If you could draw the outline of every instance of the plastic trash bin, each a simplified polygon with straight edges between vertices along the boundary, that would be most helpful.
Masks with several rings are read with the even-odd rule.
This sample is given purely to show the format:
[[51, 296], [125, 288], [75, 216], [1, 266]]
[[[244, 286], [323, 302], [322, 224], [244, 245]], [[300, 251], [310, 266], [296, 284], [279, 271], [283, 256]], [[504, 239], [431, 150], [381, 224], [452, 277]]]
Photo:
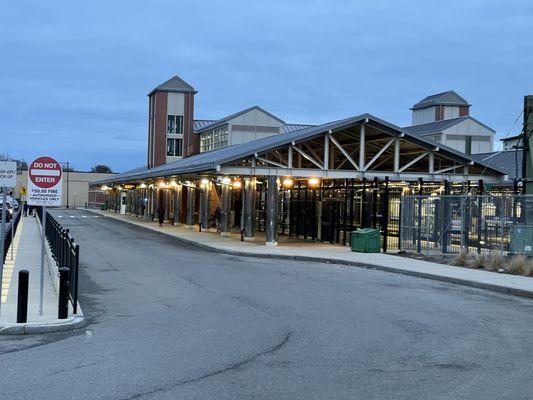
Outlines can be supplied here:
[[378, 229], [372, 228], [362, 228], [355, 231], [351, 232], [351, 250], [355, 252], [374, 253], [380, 253], [380, 233]]

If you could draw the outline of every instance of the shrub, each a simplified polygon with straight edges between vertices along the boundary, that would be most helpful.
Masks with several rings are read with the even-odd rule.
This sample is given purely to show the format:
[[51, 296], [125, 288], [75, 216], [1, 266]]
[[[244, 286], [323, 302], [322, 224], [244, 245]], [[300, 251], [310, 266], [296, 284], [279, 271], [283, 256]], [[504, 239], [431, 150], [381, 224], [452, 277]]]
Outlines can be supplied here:
[[452, 262], [452, 265], [459, 266], [468, 266], [471, 259], [471, 257], [468, 252], [463, 250], [458, 254], [457, 255]]
[[530, 263], [527, 258], [523, 255], [515, 255], [503, 266], [504, 270], [509, 273], [514, 274], [528, 274], [530, 269]]
[[491, 257], [489, 262], [486, 264], [485, 268], [489, 271], [497, 271], [503, 267], [505, 263], [505, 258], [501, 255], [497, 253]]
[[487, 264], [487, 259], [485, 255], [481, 254], [476, 254], [473, 259], [471, 263], [472, 268], [484, 268]]

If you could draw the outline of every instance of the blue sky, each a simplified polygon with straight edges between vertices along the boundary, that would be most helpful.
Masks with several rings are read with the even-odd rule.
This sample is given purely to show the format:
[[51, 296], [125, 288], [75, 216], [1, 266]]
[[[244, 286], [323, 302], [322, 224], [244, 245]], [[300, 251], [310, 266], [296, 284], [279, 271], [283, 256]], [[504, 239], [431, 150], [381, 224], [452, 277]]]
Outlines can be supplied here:
[[[0, 152], [28, 160], [39, 155], [51, 155], [82, 170], [103, 162], [119, 172], [142, 165], [146, 162], [147, 115], [147, 92], [176, 73], [197, 88], [195, 117], [214, 119], [257, 104], [290, 123], [319, 123], [368, 112], [401, 126], [411, 123], [409, 107], [426, 95], [451, 89], [455, 90], [473, 104], [471, 114], [505, 136], [520, 112], [525, 94], [533, 94], [533, 52], [532, 31], [533, 3], [529, 1], [452, 0], [448, 1], [262, 1], [48, 1], [3, 1], [0, 6]], [[511, 133], [519, 132], [521, 120]]]

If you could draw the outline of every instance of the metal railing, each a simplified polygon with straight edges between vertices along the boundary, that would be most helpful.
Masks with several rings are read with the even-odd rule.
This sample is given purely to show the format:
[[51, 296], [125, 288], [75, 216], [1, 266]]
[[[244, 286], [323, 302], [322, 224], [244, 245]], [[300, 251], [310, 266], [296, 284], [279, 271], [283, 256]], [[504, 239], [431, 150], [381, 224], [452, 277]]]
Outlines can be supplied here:
[[10, 222], [9, 229], [6, 229], [4, 236], [4, 241], [3, 258], [4, 262], [5, 262], [9, 249], [11, 245], [13, 236], [16, 232], [21, 217], [21, 213], [19, 210], [18, 212], [14, 214]]
[[409, 250], [427, 254], [436, 252], [447, 253], [458, 253], [462, 251], [485, 253], [498, 252], [505, 255], [511, 251], [511, 237], [513, 227], [533, 225], [533, 196], [521, 195], [503, 195], [499, 196], [485, 195], [443, 195], [441, 196], [403, 196], [401, 204], [400, 245], [402, 250]]
[[[46, 223], [45, 235], [50, 247], [54, 259], [58, 268], [69, 268], [69, 296], [73, 309], [73, 313], [77, 314], [78, 284], [79, 260], [80, 247], [75, 243], [74, 239], [70, 234], [68, 229], [64, 229], [49, 212], [45, 213], [47, 218]], [[42, 208], [38, 206], [37, 213], [42, 222]]]

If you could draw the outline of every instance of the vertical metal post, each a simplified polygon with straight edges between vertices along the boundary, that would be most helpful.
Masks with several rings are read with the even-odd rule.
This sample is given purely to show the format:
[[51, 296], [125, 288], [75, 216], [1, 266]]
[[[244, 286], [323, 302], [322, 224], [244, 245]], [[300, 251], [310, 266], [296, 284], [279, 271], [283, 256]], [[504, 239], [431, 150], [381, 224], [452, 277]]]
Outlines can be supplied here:
[[421, 253], [421, 241], [422, 219], [422, 195], [423, 179], [419, 177], [418, 182], [419, 187], [418, 194], [418, 200], [417, 221], [417, 253]]
[[210, 227], [210, 188], [211, 182], [204, 185], [202, 193], [201, 203], [201, 221], [202, 229], [208, 230]]
[[228, 185], [223, 183], [221, 187], [221, 198], [222, 202], [221, 213], [221, 224], [220, 228], [222, 236], [230, 236], [230, 224], [231, 202], [231, 187]]
[[45, 253], [45, 237], [47, 214], [46, 206], [42, 206], [41, 237], [41, 248], [40, 271], [40, 278], [39, 301], [39, 315], [42, 316], [43, 314], [43, 307], [44, 285], [44, 275]]
[[196, 189], [190, 186], [187, 186], [187, 206], [186, 223], [189, 228], [191, 228], [194, 226], [194, 222], [195, 200], [195, 193]]
[[7, 188], [2, 186], [3, 200], [2, 208], [1, 223], [1, 234], [0, 241], [1, 245], [0, 264], [0, 316], [1, 314], [1, 303], [2, 293], [3, 279], [3, 275], [5, 244], [5, 227], [6, 219], [7, 205], [6, 207], [7, 201]]
[[383, 241], [383, 252], [386, 254], [388, 245], [388, 235], [389, 213], [389, 178], [387, 175], [385, 178], [385, 182], [384, 195], [382, 201], [382, 219]]
[[266, 234], [266, 246], [277, 246], [278, 230], [277, 218], [278, 214], [278, 193], [277, 176], [269, 175], [267, 183], [267, 196], [266, 219], [266, 224], [265, 228]]
[[245, 179], [244, 198], [244, 216], [245, 240], [255, 240], [255, 213], [256, 191], [256, 177], [252, 177]]
[[378, 177], [374, 177], [373, 187], [372, 194], [372, 227], [375, 228], [377, 227], [377, 206], [378, 188], [379, 184]]
[[447, 179], [444, 182], [444, 197], [441, 197], [442, 201], [441, 209], [443, 214], [441, 219], [442, 233], [441, 235], [442, 239], [442, 252], [447, 254], [448, 250], [449, 227], [451, 223], [449, 219], [449, 206], [450, 200], [448, 196], [450, 195], [450, 185]]
[[479, 187], [478, 193], [477, 216], [477, 253], [480, 254], [481, 252], [481, 246], [482, 226], [482, 222], [483, 220], [482, 215], [483, 207], [482, 207], [484, 191], [484, 183], [483, 179], [480, 179], [478, 183]]
[[59, 269], [59, 288], [58, 311], [58, 319], [66, 319], [68, 316], [68, 304], [69, 282], [69, 269], [65, 267]]
[[[14, 246], [13, 242], [14, 234], [14, 229], [15, 221], [16, 220], [12, 219], [10, 227], [11, 227], [11, 243], [10, 247], [11, 249], [10, 253], [11, 253], [10, 259], [13, 260], [13, 256]], [[16, 218], [18, 219], [21, 211], [19, 210]]]
[[17, 306], [17, 323], [26, 323], [27, 321], [28, 295], [29, 277], [29, 271], [25, 270], [20, 270], [18, 280]]
[[359, 170], [363, 172], [364, 172], [365, 168], [366, 161], [365, 144], [365, 124], [363, 123], [360, 128], [360, 138], [359, 159]]
[[180, 223], [181, 200], [182, 185], [178, 185], [174, 188], [173, 195], [173, 224], [175, 225], [179, 225]]
[[364, 176], [362, 179], [362, 183], [361, 204], [361, 219], [360, 217], [361, 224], [361, 228], [366, 228], [368, 224], [367, 223], [367, 209], [366, 188], [366, 179]]

